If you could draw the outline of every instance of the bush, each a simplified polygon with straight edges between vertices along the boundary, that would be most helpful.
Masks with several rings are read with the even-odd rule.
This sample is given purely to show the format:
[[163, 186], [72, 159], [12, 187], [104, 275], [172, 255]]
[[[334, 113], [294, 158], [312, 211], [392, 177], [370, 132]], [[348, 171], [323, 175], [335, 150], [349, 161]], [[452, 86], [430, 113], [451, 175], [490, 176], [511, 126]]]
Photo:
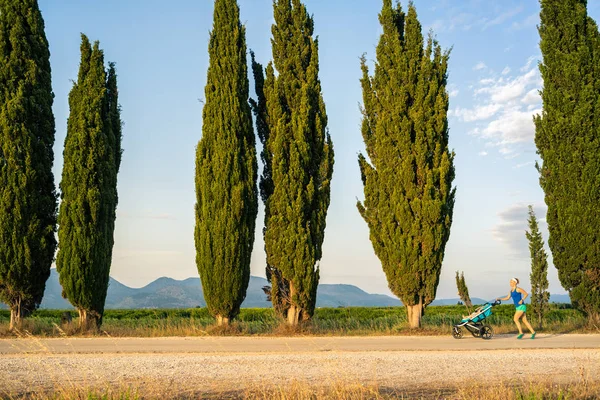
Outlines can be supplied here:
[[[189, 309], [150, 309], [106, 310], [104, 316], [102, 330], [111, 336], [135, 336], [238, 335], [283, 335], [295, 333], [280, 328], [282, 321], [271, 308], [242, 309], [233, 329], [227, 330], [215, 330], [211, 328], [215, 322], [206, 308], [193, 308]], [[393, 334], [415, 332], [408, 329], [405, 309], [401, 307], [348, 307], [344, 308], [318, 308], [312, 321], [303, 325], [296, 333], [324, 335], [350, 335]], [[423, 331], [429, 334], [449, 334], [451, 325], [459, 322], [467, 311], [463, 305], [428, 306], [422, 319]], [[579, 311], [561, 304], [550, 304], [550, 310], [545, 318], [546, 331], [561, 332], [569, 332], [584, 327], [586, 320], [584, 314]], [[25, 329], [35, 335], [52, 336], [63, 334], [56, 328], [61, 326], [61, 318], [64, 310], [50, 310], [42, 309], [34, 312], [26, 321]], [[513, 319], [515, 306], [509, 305], [494, 306], [492, 315], [486, 319], [486, 323], [492, 325], [497, 333], [516, 331]], [[9, 310], [0, 310], [0, 334], [7, 334], [10, 315]], [[76, 332], [77, 312], [70, 310], [74, 319], [68, 332]]]

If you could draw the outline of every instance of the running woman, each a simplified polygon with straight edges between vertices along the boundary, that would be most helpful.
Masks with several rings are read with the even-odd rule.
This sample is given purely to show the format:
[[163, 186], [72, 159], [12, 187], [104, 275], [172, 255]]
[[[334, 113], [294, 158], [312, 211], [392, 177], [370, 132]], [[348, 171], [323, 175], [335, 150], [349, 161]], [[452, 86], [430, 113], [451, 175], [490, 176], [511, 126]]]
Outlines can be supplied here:
[[520, 322], [521, 318], [531, 333], [531, 339], [535, 338], [536, 333], [528, 321], [526, 315], [526, 309], [525, 300], [528, 296], [527, 292], [521, 288], [517, 286], [520, 281], [516, 278], [511, 278], [510, 283], [511, 289], [509, 293], [506, 297], [496, 299], [499, 300], [506, 301], [512, 298], [516, 308], [516, 311], [514, 317], [514, 321], [519, 331], [519, 336], [518, 334], [517, 339], [522, 339], [524, 335], [522, 329]]

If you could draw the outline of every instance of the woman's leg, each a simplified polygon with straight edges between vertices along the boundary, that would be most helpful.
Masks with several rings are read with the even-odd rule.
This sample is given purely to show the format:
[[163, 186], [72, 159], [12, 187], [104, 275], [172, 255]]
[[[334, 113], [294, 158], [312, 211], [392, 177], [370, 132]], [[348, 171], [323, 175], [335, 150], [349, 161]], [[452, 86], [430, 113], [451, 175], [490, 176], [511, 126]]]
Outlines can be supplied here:
[[523, 314], [522, 319], [525, 324], [532, 334], [536, 332], [534, 330], [528, 321], [526, 315], [527, 314]]
[[519, 321], [519, 320], [523, 315], [524, 314], [523, 311], [516, 311], [514, 317], [514, 321], [517, 326], [518, 330], [519, 330], [519, 334], [523, 334], [521, 325]]

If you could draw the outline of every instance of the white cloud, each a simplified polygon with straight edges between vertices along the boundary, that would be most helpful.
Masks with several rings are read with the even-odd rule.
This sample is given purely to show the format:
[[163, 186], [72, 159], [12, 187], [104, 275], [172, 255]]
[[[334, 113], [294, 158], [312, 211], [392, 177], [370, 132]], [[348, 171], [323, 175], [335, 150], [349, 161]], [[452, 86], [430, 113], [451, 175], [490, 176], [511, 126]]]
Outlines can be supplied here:
[[487, 94], [491, 95], [491, 101], [502, 103], [513, 100], [524, 94], [527, 87], [538, 82], [539, 80], [539, 74], [536, 69], [532, 69], [523, 75], [518, 76], [514, 79], [504, 80], [504, 78], [494, 79], [491, 78], [483, 79], [479, 82], [484, 86], [475, 90], [475, 94]]
[[478, 106], [472, 109], [466, 109], [458, 107], [453, 111], [453, 115], [461, 119], [466, 122], [470, 122], [484, 120], [488, 119], [495, 115], [502, 107], [500, 104], [488, 104], [486, 105]]
[[450, 83], [452, 84], [448, 84], [447, 88], [449, 97], [456, 97], [459, 93], [459, 91], [455, 84]]
[[523, 72], [528, 71], [531, 67], [532, 63], [538, 59], [540, 57], [536, 56], [530, 56], [527, 61], [525, 65], [520, 69], [522, 73]]
[[523, 20], [518, 22], [516, 21], [512, 23], [510, 30], [515, 31], [530, 28], [535, 26], [539, 20], [539, 15], [537, 14], [531, 14]]
[[[512, 249], [515, 256], [525, 258], [529, 257], [528, 242], [524, 233], [528, 230], [528, 203], [519, 202], [506, 208], [498, 213], [499, 222], [491, 230], [494, 239], [505, 244]], [[544, 239], [547, 239], [547, 233], [545, 220], [538, 217], [546, 215], [547, 208], [545, 204], [537, 202], [532, 204], [542, 232]]]
[[484, 151], [480, 151], [478, 154], [478, 155], [483, 157], [488, 155], [488, 152]]
[[531, 106], [537, 104], [541, 102], [541, 100], [538, 89], [531, 89], [521, 100], [522, 103], [527, 104]]
[[[476, 19], [476, 16], [472, 14], [464, 12], [460, 12], [458, 13], [450, 14], [445, 17], [446, 18], [434, 20], [428, 29], [432, 29], [436, 33], [449, 32], [453, 31], [458, 28], [463, 29], [461, 30], [466, 31], [471, 28], [473, 24], [471, 22]], [[452, 11], [456, 11], [454, 8]]]
[[437, 33], [442, 32], [449, 30], [446, 25], [445, 21], [441, 20], [442, 19], [438, 19], [434, 21], [429, 26], [427, 30], [432, 30]]
[[499, 15], [495, 18], [487, 22], [483, 25], [482, 30], [484, 30], [492, 26], [500, 24], [514, 16], [518, 14], [523, 10], [523, 6], [522, 5], [518, 7], [511, 10], [509, 10]]
[[536, 109], [539, 106], [536, 104], [530, 104], [527, 106], [527, 110], [530, 111], [532, 111]]
[[529, 111], [508, 110], [503, 113], [496, 119], [490, 122], [487, 127], [482, 130], [482, 136], [491, 139], [498, 144], [514, 144], [528, 141], [532, 142], [534, 137], [535, 129], [533, 122], [533, 115], [541, 113], [541, 109]]
[[482, 62], [480, 62], [474, 66], [473, 69], [474, 70], [482, 70], [486, 68], [487, 68], [486, 64]]
[[535, 161], [531, 161], [527, 162], [518, 164], [513, 167], [514, 169], [518, 169], [529, 166], [535, 165]]
[[486, 70], [488, 76], [482, 77], [472, 89], [475, 106], [471, 108], [464, 108], [458, 107], [453, 110], [453, 115], [465, 122], [474, 122], [475, 126], [470, 129], [470, 134], [486, 140], [486, 146], [495, 147], [505, 159], [515, 158], [521, 154], [515, 148], [532, 145], [535, 131], [533, 120], [533, 115], [541, 113], [541, 100], [539, 93], [542, 83], [538, 69], [532, 66], [537, 57], [533, 56], [528, 58], [525, 64], [526, 69], [521, 68], [522, 74], [515, 76], [509, 76], [510, 68], [506, 67], [502, 73], [498, 74], [489, 69]]

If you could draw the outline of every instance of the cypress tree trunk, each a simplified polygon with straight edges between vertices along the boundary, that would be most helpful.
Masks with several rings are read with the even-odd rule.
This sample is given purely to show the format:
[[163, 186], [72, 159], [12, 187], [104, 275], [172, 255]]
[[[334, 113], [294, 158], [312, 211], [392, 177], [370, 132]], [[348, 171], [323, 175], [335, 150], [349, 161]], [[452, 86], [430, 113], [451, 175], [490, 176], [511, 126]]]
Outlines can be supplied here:
[[20, 329], [22, 326], [23, 310], [19, 301], [17, 304], [11, 306], [10, 311], [10, 317], [9, 330], [12, 331], [16, 329]]
[[248, 103], [249, 91], [245, 37], [245, 29], [240, 23], [238, 6], [236, 0], [215, 0], [214, 21], [209, 44], [209, 64], [203, 112], [203, 134], [196, 151], [196, 225], [195, 230], [196, 262], [203, 288], [205, 301], [210, 312], [216, 319], [218, 325], [226, 325], [239, 314], [240, 306], [245, 298], [250, 276], [250, 263], [254, 240], [256, 215], [258, 210], [256, 149], [250, 107]]
[[423, 303], [421, 299], [417, 304], [413, 305], [409, 305], [405, 306], [407, 310], [407, 318], [410, 328], [416, 328], [421, 326], [421, 320], [424, 312], [423, 307]]
[[86, 36], [82, 34], [81, 57], [78, 79], [69, 95], [70, 112], [65, 142], [63, 171], [61, 183], [61, 202], [59, 218], [59, 238], [60, 244], [56, 262], [63, 294], [79, 312], [81, 330], [98, 329], [101, 325], [108, 285], [114, 239], [114, 229], [117, 201], [117, 176], [121, 159], [121, 124], [116, 75], [114, 64], [110, 64], [108, 78], [104, 64], [104, 55], [97, 42], [92, 46]]
[[37, 308], [41, 302], [56, 248], [55, 234], [57, 201], [52, 170], [55, 126], [52, 110], [53, 98], [51, 83], [50, 52], [44, 29], [44, 23], [36, 0], [0, 0], [0, 299], [11, 308], [11, 329], [20, 325], [21, 319]]
[[330, 202], [330, 185], [333, 169], [333, 145], [327, 130], [327, 117], [319, 80], [318, 41], [313, 38], [313, 20], [300, 0], [275, 0], [273, 4], [275, 23], [272, 27], [272, 40], [273, 60], [266, 68], [266, 79], [261, 65], [253, 61], [257, 100], [252, 102], [257, 121], [258, 134], [263, 146], [262, 158], [264, 166], [260, 182], [261, 196], [265, 205], [265, 249], [267, 256], [267, 277], [271, 284], [271, 300], [275, 309], [291, 325], [297, 325], [299, 321], [310, 319], [314, 312], [327, 210]]
[[600, 36], [597, 24], [587, 15], [586, 0], [541, 0], [540, 46], [543, 58], [540, 69], [544, 84], [541, 94], [543, 102], [543, 114], [535, 117], [536, 133], [535, 140], [542, 163], [540, 170], [540, 182], [545, 194], [545, 201], [548, 206], [547, 219], [549, 234], [548, 242], [562, 286], [569, 292], [573, 304], [588, 315], [590, 322], [597, 321], [600, 310], [600, 209], [600, 94]]
[[386, 274], [390, 289], [406, 305], [411, 328], [419, 327], [424, 308], [435, 299], [445, 247], [450, 233], [455, 194], [452, 184], [454, 178], [453, 153], [449, 152], [447, 113], [448, 108], [447, 77], [448, 52], [443, 52], [431, 35], [425, 43], [415, 9], [411, 2], [406, 16], [399, 5], [393, 9], [391, 0], [385, 0], [379, 17], [383, 30], [377, 49], [377, 57], [374, 76], [370, 78], [364, 55], [362, 59], [363, 118], [362, 132], [369, 160], [361, 154], [358, 159], [364, 188], [365, 200], [357, 203], [358, 210], [369, 226], [371, 242]]
[[10, 312], [10, 317], [9, 330], [12, 331], [21, 327], [22, 323], [20, 310], [15, 308], [11, 307]]
[[[295, 304], [294, 302], [290, 301], [288, 305], [287, 312], [287, 323], [292, 326], [298, 325], [301, 315], [302, 309]], [[296, 290], [292, 282], [289, 282], [288, 285], [289, 291], [289, 295], [290, 299], [296, 297]]]
[[79, 323], [79, 329], [83, 332], [94, 331], [98, 331], [102, 323], [102, 316], [97, 312], [84, 309], [78, 307]]

